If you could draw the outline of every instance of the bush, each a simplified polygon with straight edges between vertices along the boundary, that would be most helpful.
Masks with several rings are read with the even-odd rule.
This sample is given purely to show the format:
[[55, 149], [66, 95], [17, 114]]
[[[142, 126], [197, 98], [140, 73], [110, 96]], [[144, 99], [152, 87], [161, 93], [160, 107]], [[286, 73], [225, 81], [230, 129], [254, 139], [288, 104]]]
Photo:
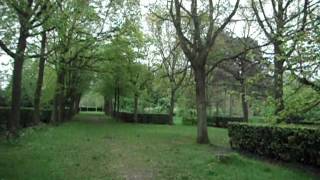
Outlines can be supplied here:
[[[243, 120], [243, 118], [239, 117], [227, 117], [214, 116], [210, 117], [207, 117], [207, 125], [210, 126], [217, 127], [221, 127], [225, 128], [227, 127], [229, 122], [242, 122]], [[191, 115], [190, 117], [183, 117], [183, 119], [182, 121], [184, 125], [193, 125], [197, 124], [196, 116]]]
[[[32, 124], [33, 116], [33, 108], [26, 107], [22, 107], [20, 112], [21, 114], [21, 120], [20, 125], [23, 127], [27, 127], [31, 125]], [[0, 107], [0, 129], [5, 129], [7, 121], [10, 117], [10, 108], [8, 107]], [[51, 110], [42, 110], [40, 114], [40, 120], [43, 122], [49, 122], [51, 115]]]
[[228, 127], [229, 122], [242, 122], [243, 120], [243, 118], [241, 117], [228, 117], [212, 116], [214, 117], [209, 117], [207, 118], [207, 122], [208, 126], [221, 127], [225, 128]]
[[276, 159], [293, 162], [300, 162], [311, 165], [320, 166], [320, 129], [315, 128], [311, 128], [291, 126], [282, 126], [268, 125], [256, 124], [234, 123], [229, 124], [229, 133], [231, 148], [260, 155]]
[[[137, 116], [138, 123], [144, 123], [161, 124], [169, 124], [169, 116], [166, 114], [142, 114], [138, 113]], [[116, 114], [116, 118], [117, 118], [125, 122], [133, 123], [134, 121], [134, 113], [120, 112]]]
[[180, 110], [179, 114], [182, 118], [182, 124], [185, 125], [193, 125], [197, 124], [196, 110], [194, 109], [190, 109], [186, 110]]

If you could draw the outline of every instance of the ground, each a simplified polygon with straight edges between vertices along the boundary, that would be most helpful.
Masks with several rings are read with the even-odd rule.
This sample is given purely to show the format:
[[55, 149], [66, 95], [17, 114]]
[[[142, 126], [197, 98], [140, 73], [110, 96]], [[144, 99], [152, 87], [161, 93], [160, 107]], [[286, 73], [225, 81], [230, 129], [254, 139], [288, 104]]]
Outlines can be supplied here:
[[293, 180], [310, 179], [318, 179], [314, 173], [297, 168], [273, 163], [242, 155], [232, 151], [229, 147], [228, 142], [227, 129], [209, 128], [211, 145], [199, 145], [195, 143], [196, 127], [178, 125], [174, 126], [160, 125], [126, 124], [118, 122], [101, 114], [80, 114], [72, 121], [64, 123], [59, 126], [44, 126], [25, 130], [22, 137], [15, 142], [8, 143], [4, 140], [0, 140], [0, 180], [7, 180], [21, 179], [25, 180], [68, 179], [130, 179], [134, 180], [153, 179], [264, 179], [289, 179]]

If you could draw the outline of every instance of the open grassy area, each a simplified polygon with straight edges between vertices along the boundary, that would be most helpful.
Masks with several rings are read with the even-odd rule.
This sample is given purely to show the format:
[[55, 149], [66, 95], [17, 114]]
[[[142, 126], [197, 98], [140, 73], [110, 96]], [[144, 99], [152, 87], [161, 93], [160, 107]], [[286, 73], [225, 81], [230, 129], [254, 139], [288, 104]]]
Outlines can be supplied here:
[[269, 163], [259, 160], [251, 159], [229, 150], [227, 131], [225, 129], [209, 128], [210, 141], [215, 145], [199, 145], [195, 143], [196, 127], [178, 125], [174, 126], [160, 125], [127, 124], [116, 122], [100, 114], [81, 114], [72, 121], [56, 127], [47, 126], [35, 129], [28, 129], [18, 141], [10, 144], [2, 139], [0, 145], [0, 179], [16, 179], [31, 180], [38, 179], [42, 180], [49, 179], [141, 179], [265, 179], [297, 179], [318, 179], [315, 175], [310, 172]]

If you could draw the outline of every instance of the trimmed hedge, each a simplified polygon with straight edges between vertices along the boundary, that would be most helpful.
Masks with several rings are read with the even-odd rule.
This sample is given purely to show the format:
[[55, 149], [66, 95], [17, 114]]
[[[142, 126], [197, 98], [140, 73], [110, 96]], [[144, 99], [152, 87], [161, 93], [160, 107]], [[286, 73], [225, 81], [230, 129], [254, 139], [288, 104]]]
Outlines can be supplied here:
[[[210, 126], [217, 127], [221, 127], [225, 128], [228, 127], [228, 123], [231, 122], [243, 122], [244, 119], [241, 117], [225, 117], [217, 116], [213, 116], [211, 117], [207, 117], [207, 125]], [[197, 122], [195, 118], [183, 118], [183, 124], [186, 125], [195, 125]]]
[[[21, 121], [20, 123], [22, 127], [28, 127], [32, 123], [33, 117], [33, 108], [26, 107], [22, 107], [21, 110]], [[5, 129], [7, 121], [10, 117], [10, 108], [8, 107], [0, 107], [0, 125], [1, 129]], [[51, 110], [42, 110], [40, 115], [40, 119], [41, 121], [46, 123], [49, 122], [51, 115]]]
[[267, 125], [257, 124], [235, 123], [231, 123], [229, 126], [229, 134], [231, 147], [234, 149], [252, 153], [271, 158], [281, 160], [292, 162], [300, 162], [306, 164], [317, 166], [320, 166], [320, 129], [314, 128], [283, 126]]
[[225, 117], [215, 116], [213, 117], [209, 117], [207, 118], [207, 122], [208, 126], [220, 127], [227, 128], [229, 123], [232, 122], [242, 122], [245, 120], [241, 117]]
[[[144, 123], [161, 124], [169, 124], [169, 116], [166, 114], [137, 114], [138, 123]], [[134, 113], [120, 112], [116, 114], [116, 118], [117, 118], [125, 122], [132, 123], [134, 123]]]
[[80, 111], [93, 112], [102, 112], [103, 110], [103, 108], [101, 107], [96, 107], [98, 108], [94, 107], [80, 107]]

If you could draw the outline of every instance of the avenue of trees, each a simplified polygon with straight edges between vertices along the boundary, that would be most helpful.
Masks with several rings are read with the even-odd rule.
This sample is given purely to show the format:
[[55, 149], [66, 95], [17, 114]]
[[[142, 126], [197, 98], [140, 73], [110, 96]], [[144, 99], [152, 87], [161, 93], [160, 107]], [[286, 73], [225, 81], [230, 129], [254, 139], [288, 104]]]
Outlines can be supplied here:
[[[246, 122], [258, 116], [268, 123], [285, 123], [294, 119], [318, 121], [320, 113], [320, 4], [318, 0], [232, 0], [226, 1], [178, 0], [156, 1], [143, 6], [143, 2], [132, 0], [0, 0], [0, 105], [10, 107], [10, 117], [7, 121], [6, 127], [9, 136], [16, 137], [19, 133], [22, 107], [33, 107], [33, 120], [29, 125], [39, 125], [41, 110], [53, 110], [49, 123], [58, 124], [70, 119], [78, 112], [81, 100], [89, 94], [88, 102], [94, 97], [103, 101], [104, 111], [110, 115], [120, 112], [131, 112], [135, 114], [133, 121], [137, 121], [137, 113], [167, 113], [173, 126], [175, 118], [194, 118], [197, 123], [197, 142], [203, 145], [210, 142], [207, 130], [207, 117], [212, 116], [242, 117]], [[3, 61], [4, 57], [10, 58], [10, 63]]]

